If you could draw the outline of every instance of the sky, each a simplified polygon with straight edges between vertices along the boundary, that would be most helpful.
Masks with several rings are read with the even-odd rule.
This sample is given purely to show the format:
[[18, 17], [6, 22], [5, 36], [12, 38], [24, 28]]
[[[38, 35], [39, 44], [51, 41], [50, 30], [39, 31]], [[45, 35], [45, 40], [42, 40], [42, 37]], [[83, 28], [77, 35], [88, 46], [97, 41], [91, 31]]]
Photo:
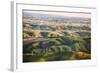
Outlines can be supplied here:
[[91, 18], [91, 13], [87, 13], [77, 12], [79, 13], [73, 12], [53, 12], [41, 11], [30, 11], [26, 10], [28, 11], [22, 11], [25, 13], [34, 13], [32, 14], [36, 13], [39, 14], [43, 14], [56, 15], [67, 17], [78, 17], [87, 18]]

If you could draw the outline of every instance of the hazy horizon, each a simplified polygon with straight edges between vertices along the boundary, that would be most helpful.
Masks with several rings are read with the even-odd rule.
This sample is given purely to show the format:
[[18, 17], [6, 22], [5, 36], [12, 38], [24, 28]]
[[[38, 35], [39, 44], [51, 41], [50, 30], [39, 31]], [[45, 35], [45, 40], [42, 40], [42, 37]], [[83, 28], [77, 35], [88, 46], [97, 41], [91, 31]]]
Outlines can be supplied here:
[[25, 13], [28, 14], [38, 14], [36, 15], [41, 14], [45, 15], [56, 16], [67, 17], [71, 17], [84, 18], [91, 18], [91, 13], [81, 13], [77, 12], [79, 13], [74, 12], [76, 13], [72, 12], [71, 13], [69, 12], [52, 12], [40, 11], [23, 11], [25, 17]]

